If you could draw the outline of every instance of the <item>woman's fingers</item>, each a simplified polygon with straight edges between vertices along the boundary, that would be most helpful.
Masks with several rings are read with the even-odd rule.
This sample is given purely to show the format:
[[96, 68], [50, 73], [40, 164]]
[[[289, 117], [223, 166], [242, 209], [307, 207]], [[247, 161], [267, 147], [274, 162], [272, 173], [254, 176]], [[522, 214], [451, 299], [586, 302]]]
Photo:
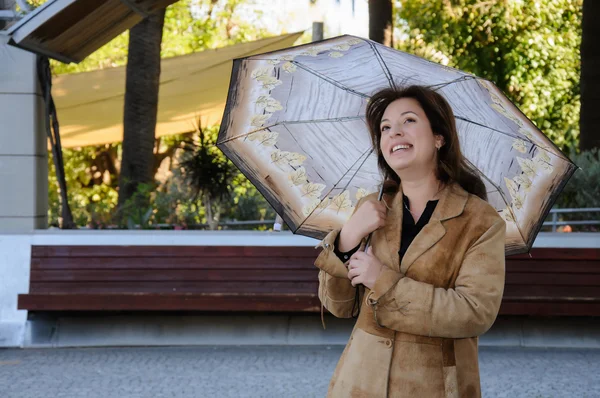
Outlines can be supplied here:
[[356, 270], [357, 269], [351, 269], [348, 273], [348, 278], [351, 280], [358, 275], [358, 274]]
[[351, 279], [351, 284], [354, 288], [355, 287], [360, 284], [362, 284], [362, 276], [357, 276]]

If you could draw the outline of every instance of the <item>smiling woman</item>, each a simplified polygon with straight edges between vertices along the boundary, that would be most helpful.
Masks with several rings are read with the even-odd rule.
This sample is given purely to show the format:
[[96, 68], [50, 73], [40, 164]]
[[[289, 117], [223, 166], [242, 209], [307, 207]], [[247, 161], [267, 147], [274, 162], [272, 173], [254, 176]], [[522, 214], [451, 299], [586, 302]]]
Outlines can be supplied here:
[[[372, 96], [367, 106], [366, 116], [379, 167], [388, 180], [381, 202], [374, 193], [360, 200], [353, 214], [340, 230], [333, 231], [323, 241], [324, 249], [314, 264], [321, 269], [319, 296], [324, 306], [337, 317], [350, 317], [356, 314], [355, 297], [359, 298], [357, 323], [330, 383], [329, 397], [415, 397], [480, 397], [477, 338], [491, 327], [498, 313], [504, 286], [504, 246], [506, 225], [493, 206], [487, 203], [485, 185], [462, 155], [452, 108], [440, 94], [426, 87], [412, 86], [402, 89], [385, 89]], [[372, 246], [365, 252], [366, 240], [372, 233]]]
[[[379, 152], [378, 163], [383, 174], [396, 183], [400, 184], [401, 174], [405, 174], [405, 178], [421, 178], [434, 172], [436, 178], [445, 183], [455, 179], [466, 191], [486, 200], [485, 186], [479, 176], [474, 172], [462, 154], [453, 111], [445, 98], [433, 90], [420, 86], [410, 86], [403, 89], [385, 89], [372, 96], [367, 111], [367, 118], [374, 148]], [[392, 152], [393, 146], [402, 144], [410, 146], [399, 153]], [[410, 155], [400, 158], [396, 155]]]

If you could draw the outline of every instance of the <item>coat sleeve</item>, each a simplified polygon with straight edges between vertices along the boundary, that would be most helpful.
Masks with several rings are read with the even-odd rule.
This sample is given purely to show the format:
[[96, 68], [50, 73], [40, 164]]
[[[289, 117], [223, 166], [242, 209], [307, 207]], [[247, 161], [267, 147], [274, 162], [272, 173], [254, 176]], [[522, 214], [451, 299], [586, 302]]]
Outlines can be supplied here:
[[[337, 229], [328, 234], [317, 247], [324, 248], [315, 261], [315, 266], [319, 268], [319, 297], [323, 306], [336, 317], [345, 318], [352, 317], [355, 304], [356, 294], [356, 288], [352, 286], [348, 276], [348, 270], [346, 266], [342, 261], [335, 253], [335, 242], [341, 230]], [[363, 198], [357, 204], [355, 211], [363, 203], [365, 198]], [[364, 238], [360, 245], [360, 251], [364, 246]]]
[[500, 218], [469, 248], [464, 258], [453, 289], [436, 288], [432, 285], [414, 280], [386, 267], [382, 272], [373, 287], [372, 291], [367, 294], [366, 302], [373, 308], [377, 324], [402, 332], [432, 337], [463, 338], [478, 336], [486, 332], [492, 325], [498, 313], [503, 293], [505, 276], [505, 222]]

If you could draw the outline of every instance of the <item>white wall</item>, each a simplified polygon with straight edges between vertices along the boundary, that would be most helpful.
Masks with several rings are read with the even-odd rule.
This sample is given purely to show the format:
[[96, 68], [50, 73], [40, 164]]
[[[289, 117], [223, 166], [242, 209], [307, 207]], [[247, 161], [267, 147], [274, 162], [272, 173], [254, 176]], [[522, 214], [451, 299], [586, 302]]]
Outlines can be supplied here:
[[47, 158], [47, 148], [43, 117], [44, 103], [38, 89], [35, 55], [8, 45], [6, 36], [0, 34], [0, 232], [28, 232], [38, 228], [46, 228], [47, 224], [48, 181]]
[[29, 285], [30, 259], [31, 243], [32, 234], [13, 234], [11, 235], [0, 235], [0, 347], [13, 347], [22, 345], [27, 317], [27, 311], [17, 311], [17, 300], [18, 294], [27, 293]]

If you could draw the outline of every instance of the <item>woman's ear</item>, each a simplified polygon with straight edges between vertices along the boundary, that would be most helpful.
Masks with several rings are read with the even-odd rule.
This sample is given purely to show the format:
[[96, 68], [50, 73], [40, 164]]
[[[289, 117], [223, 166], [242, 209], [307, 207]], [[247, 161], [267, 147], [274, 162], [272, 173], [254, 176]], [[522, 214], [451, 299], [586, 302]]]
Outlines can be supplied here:
[[438, 134], [436, 134], [435, 137], [435, 145], [438, 150], [442, 148], [441, 147], [445, 145], [445, 140], [443, 136]]

